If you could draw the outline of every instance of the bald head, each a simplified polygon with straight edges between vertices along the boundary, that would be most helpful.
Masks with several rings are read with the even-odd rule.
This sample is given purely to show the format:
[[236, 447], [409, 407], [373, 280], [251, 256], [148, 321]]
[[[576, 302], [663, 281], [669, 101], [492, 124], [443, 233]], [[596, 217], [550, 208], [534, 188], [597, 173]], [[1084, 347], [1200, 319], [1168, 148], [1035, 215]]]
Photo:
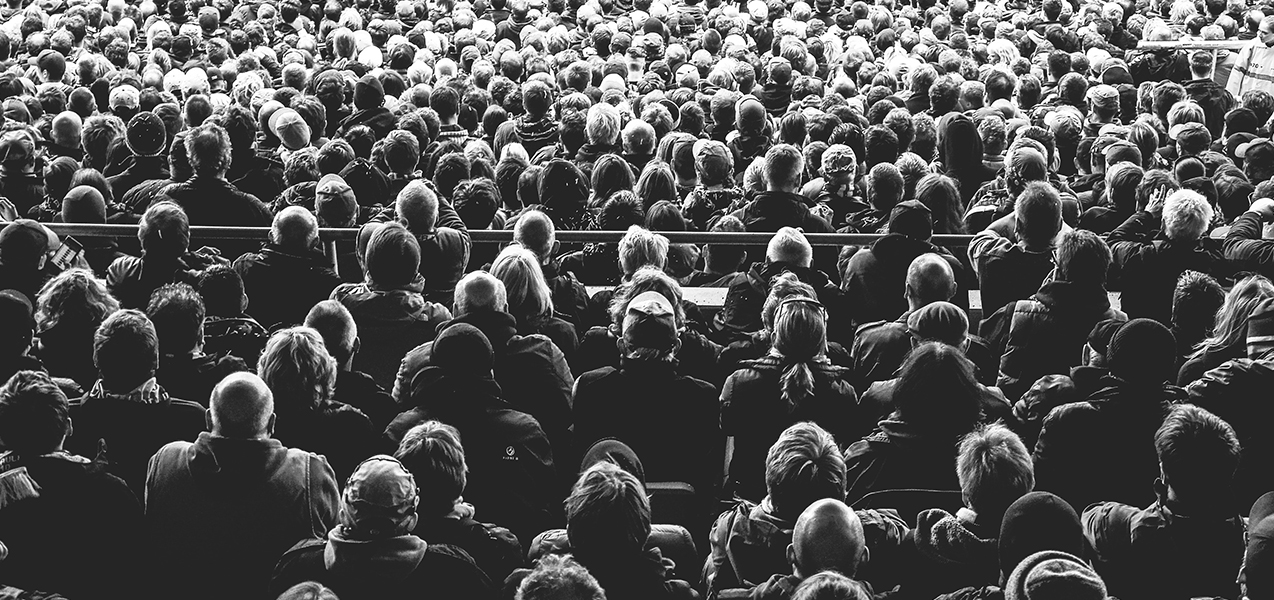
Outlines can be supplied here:
[[274, 243], [287, 249], [308, 249], [318, 237], [318, 224], [317, 219], [311, 211], [299, 206], [289, 206], [277, 214], [272, 222], [271, 238]]
[[239, 372], [226, 377], [212, 391], [210, 404], [211, 426], [213, 435], [230, 438], [249, 439], [269, 437], [273, 426], [274, 406], [272, 393], [261, 378], [249, 372]]
[[406, 185], [398, 195], [396, 203], [396, 209], [398, 217], [411, 232], [419, 235], [432, 232], [436, 223], [438, 211], [438, 197], [426, 184], [419, 180], [414, 180]]
[[503, 312], [507, 310], [507, 293], [503, 282], [488, 273], [480, 271], [476, 271], [467, 275], [458, 282], [454, 294], [454, 304], [455, 316], [459, 317], [470, 313], [485, 310]]
[[866, 541], [863, 526], [857, 514], [843, 502], [835, 499], [822, 499], [813, 503], [802, 512], [795, 525], [789, 553], [796, 573], [804, 577], [827, 570], [833, 570], [853, 578], [858, 567], [867, 557]]
[[933, 302], [950, 300], [955, 294], [957, 289], [953, 270], [946, 260], [934, 253], [925, 253], [912, 260], [907, 272], [905, 294], [912, 311]]
[[518, 219], [514, 231], [514, 241], [536, 254], [542, 264], [547, 262], [551, 257], [555, 243], [555, 228], [551, 219], [541, 211], [535, 210], [525, 211]]

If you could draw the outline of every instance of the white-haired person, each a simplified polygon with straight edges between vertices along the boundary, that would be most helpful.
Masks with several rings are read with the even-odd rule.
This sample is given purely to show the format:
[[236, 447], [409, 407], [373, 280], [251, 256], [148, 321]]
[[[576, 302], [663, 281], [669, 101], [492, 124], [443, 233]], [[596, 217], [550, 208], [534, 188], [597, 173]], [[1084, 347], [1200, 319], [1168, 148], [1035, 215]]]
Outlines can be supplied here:
[[1215, 210], [1204, 196], [1194, 191], [1182, 189], [1171, 193], [1162, 192], [1107, 236], [1114, 263], [1120, 274], [1122, 286], [1121, 309], [1131, 318], [1150, 318], [1171, 327], [1173, 293], [1181, 274], [1189, 270], [1223, 276], [1235, 270], [1223, 254], [1221, 241], [1208, 237]]
[[622, 155], [621, 138], [622, 126], [620, 112], [614, 107], [603, 102], [592, 106], [587, 112], [585, 128], [586, 142], [573, 158], [574, 162], [586, 175], [591, 176], [593, 163], [604, 154]]

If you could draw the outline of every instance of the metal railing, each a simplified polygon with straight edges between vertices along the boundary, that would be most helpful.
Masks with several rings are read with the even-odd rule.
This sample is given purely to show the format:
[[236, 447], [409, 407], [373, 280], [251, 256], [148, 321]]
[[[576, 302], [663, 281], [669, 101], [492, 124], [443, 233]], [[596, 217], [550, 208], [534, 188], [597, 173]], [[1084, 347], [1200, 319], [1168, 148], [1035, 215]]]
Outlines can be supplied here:
[[[673, 243], [752, 245], [764, 246], [773, 238], [773, 233], [716, 232], [659, 232]], [[80, 237], [136, 238], [138, 225], [119, 225], [47, 223], [48, 227], [58, 234]], [[271, 228], [255, 227], [191, 226], [191, 239], [208, 240], [267, 240]], [[883, 236], [876, 234], [807, 234], [807, 239], [816, 246], [868, 245]], [[555, 233], [558, 241], [566, 243], [595, 242], [619, 242], [625, 231], [574, 231], [560, 230]], [[509, 230], [470, 230], [469, 234], [474, 243], [506, 243], [513, 241], [513, 232]], [[324, 228], [319, 230], [319, 238], [326, 242], [357, 240], [358, 228]], [[935, 235], [932, 242], [941, 246], [966, 246], [974, 236], [966, 235]]]

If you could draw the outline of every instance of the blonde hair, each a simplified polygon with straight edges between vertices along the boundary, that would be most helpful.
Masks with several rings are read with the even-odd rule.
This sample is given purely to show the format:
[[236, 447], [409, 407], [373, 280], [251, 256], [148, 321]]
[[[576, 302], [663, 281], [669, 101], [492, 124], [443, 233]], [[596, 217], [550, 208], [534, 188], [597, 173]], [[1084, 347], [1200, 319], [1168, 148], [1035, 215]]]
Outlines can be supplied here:
[[98, 279], [89, 271], [82, 269], [68, 269], [44, 284], [37, 297], [36, 312], [37, 332], [46, 332], [64, 321], [95, 328], [104, 322], [106, 318], [121, 309], [118, 301], [111, 295], [104, 282]]
[[593, 144], [603, 144], [612, 145], [619, 141], [621, 131], [619, 111], [607, 103], [600, 103], [591, 107], [587, 113], [585, 131], [588, 141]]
[[492, 264], [491, 273], [504, 283], [507, 296], [508, 312], [514, 315], [520, 324], [533, 323], [552, 315], [553, 308], [551, 291], [544, 277], [537, 257], [533, 252], [520, 245], [515, 244], [507, 247], [501, 252]]
[[619, 262], [625, 275], [630, 276], [643, 266], [652, 266], [662, 270], [665, 266], [669, 249], [669, 242], [666, 237], [652, 232], [638, 225], [632, 225], [621, 239], [619, 243]]
[[258, 362], [257, 370], [260, 377], [274, 394], [276, 405], [285, 410], [308, 410], [331, 398], [334, 390], [337, 372], [335, 359], [328, 353], [320, 333], [310, 327], [295, 327], [277, 331], [267, 342]]
[[1223, 348], [1246, 340], [1247, 320], [1259, 304], [1266, 299], [1274, 297], [1274, 283], [1261, 275], [1254, 275], [1237, 282], [1226, 296], [1222, 305], [1217, 312], [1213, 333], [1198, 344], [1189, 358], [1198, 357], [1211, 350]]
[[1032, 459], [1020, 437], [1004, 426], [997, 423], [976, 430], [966, 435], [960, 443], [957, 459], [957, 473], [963, 496], [970, 507], [991, 517], [1002, 511], [1023, 495], [1032, 491], [1035, 484]]
[[1163, 209], [1162, 220], [1164, 232], [1169, 239], [1177, 241], [1192, 242], [1198, 239], [1206, 232], [1215, 212], [1204, 196], [1191, 190], [1182, 189], [1175, 192], [1166, 199]]
[[814, 395], [814, 378], [811, 364], [829, 364], [826, 354], [827, 348], [826, 314], [822, 306], [815, 300], [801, 296], [793, 296], [780, 302], [774, 316], [770, 355], [779, 359], [785, 364], [781, 378], [781, 396], [788, 406], [789, 411], [794, 411], [801, 402]]

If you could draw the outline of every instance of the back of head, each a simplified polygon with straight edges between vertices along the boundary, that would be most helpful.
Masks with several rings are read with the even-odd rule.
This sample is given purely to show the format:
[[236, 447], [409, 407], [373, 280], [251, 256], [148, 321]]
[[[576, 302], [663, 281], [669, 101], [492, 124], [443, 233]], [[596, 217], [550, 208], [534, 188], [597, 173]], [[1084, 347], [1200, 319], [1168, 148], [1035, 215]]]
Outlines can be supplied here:
[[70, 428], [69, 407], [66, 396], [47, 374], [41, 371], [20, 371], [0, 387], [0, 441], [7, 450], [23, 455], [36, 456], [52, 452], [60, 448]]
[[189, 241], [189, 222], [185, 211], [176, 203], [169, 201], [163, 201], [151, 205], [143, 215], [139, 225], [138, 234], [145, 258], [175, 258], [188, 251]]
[[98, 369], [103, 387], [110, 392], [126, 393], [140, 386], [155, 375], [159, 362], [159, 339], [154, 326], [144, 313], [134, 310], [120, 310], [107, 317], [98, 328], [94, 337], [93, 350], [94, 362]]
[[318, 223], [314, 213], [301, 206], [290, 206], [277, 213], [273, 221], [271, 231], [271, 241], [281, 247], [293, 250], [304, 250], [312, 247], [318, 236]]
[[329, 400], [334, 392], [337, 370], [334, 358], [329, 354], [319, 333], [307, 327], [292, 327], [275, 332], [268, 341], [258, 360], [257, 372], [273, 392], [282, 412], [293, 414], [310, 410], [322, 402]]
[[504, 283], [507, 295], [508, 311], [516, 317], [520, 323], [533, 323], [552, 314], [553, 309], [552, 294], [543, 274], [538, 257], [533, 252], [514, 243], [502, 250], [493, 263], [490, 272]]
[[556, 241], [555, 236], [555, 229], [552, 219], [542, 212], [537, 210], [529, 210], [522, 213], [515, 226], [514, 233], [514, 240], [533, 252], [540, 258], [541, 262], [551, 258], [550, 254]]
[[1172, 380], [1176, 371], [1176, 343], [1172, 332], [1153, 319], [1138, 318], [1121, 325], [1111, 339], [1106, 354], [1107, 362], [1112, 374], [1131, 384], [1145, 386], [1159, 386]]
[[977, 429], [965, 436], [960, 444], [956, 462], [958, 478], [966, 504], [989, 522], [997, 522], [1009, 506], [1023, 495], [1033, 490], [1035, 481], [1031, 456], [1020, 438], [1005, 426], [996, 424]]
[[515, 600], [605, 600], [605, 593], [596, 579], [581, 565], [568, 555], [550, 554], [540, 559], [530, 573], [521, 581], [516, 593]]
[[827, 570], [832, 570], [851, 577], [855, 575], [859, 565], [866, 557], [866, 542], [862, 523], [856, 512], [838, 499], [826, 498], [811, 503], [800, 515], [793, 528], [792, 539], [792, 550], [795, 566], [802, 575], [810, 575]]
[[212, 424], [212, 433], [223, 437], [251, 439], [269, 436], [274, 412], [273, 393], [261, 378], [254, 374], [246, 372], [240, 372], [225, 377], [212, 391], [210, 405]]
[[455, 315], [460, 316], [479, 311], [490, 311], [505, 312], [508, 307], [507, 292], [503, 282], [492, 275], [481, 271], [475, 271], [462, 278], [456, 285], [453, 302]]
[[202, 298], [192, 287], [183, 283], [165, 285], [153, 292], [147, 307], [146, 314], [154, 325], [161, 343], [160, 350], [164, 355], [181, 357], [191, 354], [203, 343], [203, 322], [206, 314]]
[[1207, 274], [1196, 271], [1189, 270], [1182, 273], [1177, 282], [1173, 297], [1172, 322], [1174, 329], [1182, 333], [1198, 332], [1200, 339], [1212, 331], [1217, 313], [1224, 304], [1226, 292], [1215, 278]]
[[341, 526], [338, 530], [344, 538], [358, 540], [373, 540], [395, 537], [410, 532], [417, 522], [417, 510], [419, 499], [418, 487], [413, 476], [397, 458], [381, 454], [369, 458], [358, 465], [346, 483], [342, 499], [340, 516]]
[[1212, 206], [1204, 196], [1196, 192], [1182, 189], [1172, 193], [1164, 202], [1162, 217], [1164, 233], [1169, 239], [1179, 243], [1193, 243], [1200, 239], [1209, 229], [1214, 213]]
[[416, 237], [399, 223], [388, 223], [376, 230], [368, 243], [365, 255], [365, 267], [369, 279], [383, 289], [392, 289], [408, 285], [417, 278], [421, 257], [420, 245]]
[[871, 600], [872, 594], [863, 584], [835, 571], [824, 571], [813, 575], [803, 581], [794, 591], [791, 596], [791, 600]]
[[1090, 285], [1105, 286], [1107, 272], [1112, 260], [1112, 255], [1109, 247], [1103, 239], [1093, 232], [1085, 230], [1073, 230], [1067, 232], [1062, 238], [1057, 250], [1057, 279], [1081, 285]]
[[786, 144], [778, 144], [768, 150], [764, 158], [764, 177], [768, 191], [785, 191], [794, 192], [799, 188], [802, 175], [804, 171], [804, 157], [800, 150], [794, 146]]
[[1060, 551], [1078, 555], [1084, 552], [1086, 542], [1079, 516], [1069, 503], [1052, 493], [1036, 491], [1025, 494], [1012, 503], [1005, 511], [1001, 523], [998, 544], [1002, 577], [1006, 579], [1020, 562], [1029, 556], [1044, 550]]
[[630, 556], [643, 548], [651, 531], [650, 506], [644, 488], [636, 477], [611, 463], [603, 461], [592, 466], [581, 475], [565, 502], [568, 538], [573, 546], [580, 554]]
[[431, 232], [435, 226], [438, 213], [438, 197], [431, 188], [421, 180], [413, 180], [404, 187], [397, 196], [396, 207], [398, 217], [411, 232], [419, 234], [425, 234]]
[[[1202, 507], [1222, 506], [1230, 501], [1230, 487], [1239, 463], [1240, 446], [1233, 428], [1223, 420], [1205, 409], [1191, 404], [1182, 404], [1173, 408], [1155, 435], [1155, 445], [1164, 484], [1171, 489], [1174, 499], [1187, 506]], [[1166, 500], [1167, 490], [1159, 490], [1162, 500]]]
[[1061, 229], [1062, 221], [1062, 211], [1060, 195], [1051, 185], [1043, 182], [1031, 182], [1018, 197], [1015, 210], [1016, 220], [1016, 232], [1029, 245], [1049, 245]]
[[826, 362], [827, 340], [826, 311], [816, 299], [799, 296], [793, 296], [780, 301], [774, 313], [771, 334], [772, 347], [769, 354], [780, 359], [783, 365], [783, 374], [781, 378], [782, 397], [790, 411], [794, 411], [804, 401], [814, 396], [815, 380], [811, 365]]
[[935, 434], [963, 435], [971, 431], [981, 415], [980, 397], [981, 391], [974, 375], [974, 367], [959, 349], [939, 342], [926, 342], [913, 349], [902, 365], [897, 383], [894, 388], [894, 399], [897, 416], [910, 425]]
[[669, 249], [669, 243], [666, 237], [650, 231], [640, 226], [632, 225], [619, 242], [619, 261], [625, 275], [630, 276], [639, 269], [646, 266], [653, 266], [662, 269], [666, 263]]
[[205, 124], [188, 131], [184, 142], [190, 164], [196, 175], [218, 177], [224, 175], [230, 166], [232, 148], [228, 134], [221, 126], [214, 124]]
[[339, 600], [335, 592], [314, 581], [307, 581], [293, 586], [281, 594], [277, 600]]
[[319, 333], [328, 351], [339, 364], [343, 364], [351, 358], [358, 335], [357, 325], [348, 309], [337, 300], [325, 300], [316, 304], [306, 316], [304, 325]]
[[812, 422], [801, 422], [787, 428], [767, 453], [765, 477], [768, 495], [776, 515], [783, 519], [794, 519], [807, 507], [815, 501], [826, 498], [840, 499], [844, 497], [847, 481], [844, 459], [831, 434]]
[[1107, 591], [1103, 580], [1085, 561], [1074, 555], [1057, 550], [1045, 550], [1027, 557], [1020, 562], [1009, 577], [1004, 588], [1005, 597], [1020, 600], [1046, 600], [1060, 598], [1071, 600], [1108, 600]]
[[939, 255], [932, 253], [925, 253], [913, 259], [907, 270], [905, 291], [908, 297], [916, 301], [917, 305], [926, 305], [934, 302], [951, 300], [957, 290], [954, 272], [949, 263]]
[[454, 427], [437, 421], [431, 420], [411, 428], [404, 436], [395, 455], [413, 474], [420, 486], [421, 496], [420, 513], [428, 519], [445, 516], [454, 510], [456, 501], [461, 497], [467, 483], [467, 466], [459, 432]]
[[801, 230], [790, 227], [782, 227], [774, 234], [767, 247], [766, 260], [771, 263], [783, 263], [805, 268], [810, 266], [812, 259], [812, 247]]

